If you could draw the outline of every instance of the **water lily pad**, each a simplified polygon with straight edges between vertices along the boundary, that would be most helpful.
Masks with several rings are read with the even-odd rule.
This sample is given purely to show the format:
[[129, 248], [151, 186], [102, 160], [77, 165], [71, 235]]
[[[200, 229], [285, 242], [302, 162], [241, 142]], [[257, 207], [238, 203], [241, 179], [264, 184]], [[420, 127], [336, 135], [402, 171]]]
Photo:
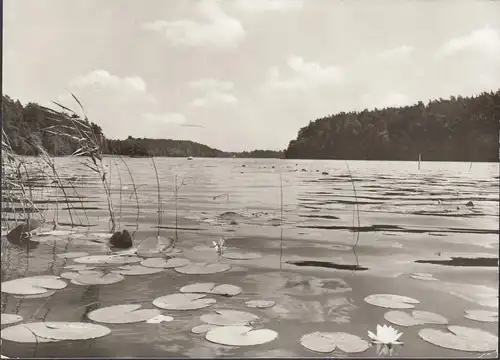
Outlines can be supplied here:
[[439, 280], [432, 275], [434, 274], [428, 273], [413, 273], [409, 275], [411, 276], [410, 277], [414, 279], [428, 281], [434, 281]]
[[71, 280], [71, 283], [77, 285], [85, 285], [83, 286], [92, 285], [107, 285], [116, 283], [121, 281], [125, 278], [122, 275], [113, 273], [107, 273], [102, 271], [94, 270], [96, 271], [90, 270], [92, 271], [80, 271], [78, 277]]
[[464, 317], [473, 320], [483, 322], [498, 322], [498, 311], [476, 310], [466, 310], [465, 313]]
[[52, 231], [47, 231], [41, 232], [36, 235], [41, 236], [51, 236], [62, 237], [71, 235], [75, 233], [77, 231], [75, 230], [50, 230]]
[[174, 320], [174, 318], [170, 316], [162, 315], [160, 314], [146, 321], [147, 323], [158, 324], [164, 322], [170, 322]]
[[215, 310], [213, 313], [205, 314], [200, 317], [200, 320], [204, 322], [209, 324], [222, 326], [233, 325], [247, 325], [253, 321], [260, 319], [256, 315], [246, 312], [234, 310]]
[[72, 280], [76, 278], [80, 275], [78, 272], [64, 272], [60, 274], [60, 277], [65, 279], [68, 280]]
[[246, 305], [251, 308], [257, 308], [262, 309], [269, 308], [275, 305], [275, 301], [269, 300], [250, 300], [245, 302]]
[[240, 260], [251, 260], [258, 259], [262, 257], [262, 255], [258, 253], [252, 253], [232, 252], [223, 252], [222, 256], [227, 259]]
[[208, 331], [205, 336], [206, 340], [215, 343], [231, 346], [248, 346], [264, 344], [274, 340], [278, 337], [278, 332], [268, 329], [261, 329], [255, 330], [248, 326], [223, 326], [221, 327], [215, 328]]
[[41, 294], [25, 295], [12, 295], [16, 298], [21, 299], [31, 299], [44, 298], [49, 297], [55, 294], [56, 291], [53, 290], [49, 290]]
[[227, 296], [234, 296], [240, 294], [243, 290], [239, 287], [234, 285], [228, 284], [224, 284], [216, 286], [216, 283], [195, 283], [182, 287], [180, 290], [181, 293], [203, 293], [220, 295]]
[[75, 262], [83, 264], [89, 264], [110, 265], [121, 265], [139, 262], [143, 260], [139, 257], [133, 256], [107, 255], [93, 255], [91, 256], [87, 256], [74, 259]]
[[83, 257], [89, 255], [87, 252], [68, 252], [66, 253], [62, 253], [56, 255], [59, 257], [69, 259]]
[[312, 351], [323, 353], [329, 353], [334, 351], [337, 347], [344, 352], [349, 353], [357, 353], [365, 351], [369, 348], [369, 343], [357, 336], [342, 332], [312, 332], [301, 337], [300, 342], [302, 346]]
[[144, 257], [156, 257], [164, 254], [162, 253], [172, 249], [173, 244], [174, 240], [170, 238], [161, 237], [161, 236], [159, 237], [151, 237], [146, 239], [142, 241], [138, 247], [137, 251], [137, 255]]
[[179, 273], [197, 275], [212, 274], [224, 272], [230, 269], [232, 267], [227, 264], [220, 264], [198, 263], [192, 263], [192, 264], [185, 266], [175, 268], [175, 271]]
[[35, 276], [23, 278], [7, 281], [1, 283], [1, 292], [16, 295], [34, 295], [46, 293], [49, 290], [59, 290], [64, 288], [68, 285], [57, 276], [47, 275], [38, 275], [40, 276]]
[[141, 265], [148, 267], [155, 268], [172, 268], [185, 266], [191, 263], [189, 259], [175, 258], [166, 259], [164, 258], [149, 258], [142, 261]]
[[408, 327], [409, 326], [421, 325], [426, 324], [448, 324], [448, 320], [444, 317], [438, 314], [426, 311], [422, 311], [418, 310], [412, 311], [411, 315], [405, 312], [396, 310], [387, 312], [384, 316], [386, 320], [396, 325]]
[[2, 339], [15, 342], [26, 343], [53, 342], [65, 340], [87, 340], [102, 337], [109, 334], [111, 330], [104, 326], [96, 324], [77, 322], [35, 322], [37, 323], [20, 324], [2, 329], [0, 334]]
[[126, 266], [122, 266], [117, 270], [113, 270], [112, 273], [124, 275], [149, 275], [158, 273], [163, 271], [163, 269], [157, 268], [147, 267], [140, 265], [128, 265]]
[[6, 325], [13, 324], [19, 322], [23, 320], [23, 317], [19, 315], [15, 314], [11, 314], [3, 313], [1, 315], [1, 325]]
[[70, 265], [64, 266], [64, 268], [69, 270], [76, 271], [92, 270], [96, 269], [96, 267], [90, 266], [88, 266], [84, 264], [79, 264], [75, 265]]
[[449, 332], [428, 328], [420, 330], [418, 334], [424, 340], [435, 345], [445, 348], [469, 352], [485, 352], [497, 350], [498, 346], [498, 336], [492, 334], [483, 330], [460, 326], [448, 326]]
[[153, 304], [154, 305], [162, 309], [173, 310], [193, 310], [205, 308], [214, 304], [217, 300], [210, 298], [205, 298], [206, 294], [180, 293], [176, 294], [172, 294], [160, 297], [154, 299]]
[[192, 332], [195, 334], [200, 334], [205, 333], [210, 330], [216, 328], [220, 327], [221, 326], [210, 324], [202, 324], [192, 328], [191, 331]]
[[369, 304], [377, 306], [386, 308], [401, 309], [405, 309], [414, 308], [414, 304], [418, 304], [419, 302], [418, 300], [408, 297], [398, 295], [388, 294], [374, 294], [367, 296], [364, 300]]
[[113, 324], [120, 324], [142, 322], [153, 318], [161, 314], [159, 310], [155, 309], [140, 309], [142, 305], [136, 304], [126, 304], [124, 305], [118, 305], [105, 307], [89, 312], [86, 316], [91, 320], [97, 322]]

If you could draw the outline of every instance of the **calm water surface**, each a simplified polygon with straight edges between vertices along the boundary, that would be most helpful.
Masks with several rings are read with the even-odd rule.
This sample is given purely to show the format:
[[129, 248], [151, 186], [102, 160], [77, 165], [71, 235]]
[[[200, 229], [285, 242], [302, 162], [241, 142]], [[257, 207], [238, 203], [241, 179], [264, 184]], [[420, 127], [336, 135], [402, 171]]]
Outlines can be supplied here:
[[[177, 216], [179, 245], [191, 261], [226, 262], [233, 266], [229, 272], [211, 275], [182, 275], [170, 269], [155, 275], [129, 276], [123, 281], [112, 285], [87, 287], [71, 285], [48, 298], [22, 299], [2, 293], [2, 312], [22, 315], [26, 321], [88, 321], [84, 314], [101, 306], [134, 303], [153, 309], [152, 300], [159, 296], [177, 292], [181, 286], [196, 282], [230, 283], [242, 287], [243, 293], [231, 299], [222, 298], [210, 309], [185, 312], [163, 311], [176, 319], [171, 323], [111, 325], [112, 334], [96, 340], [33, 345], [3, 342], [2, 354], [12, 356], [318, 356], [299, 346], [300, 336], [313, 331], [345, 331], [367, 339], [367, 330], [374, 331], [377, 324], [385, 323], [384, 314], [387, 310], [367, 304], [363, 299], [369, 294], [388, 293], [410, 296], [419, 300], [418, 309], [436, 312], [448, 318], [450, 324], [476, 327], [497, 334], [497, 323], [482, 323], [463, 318], [464, 309], [498, 310], [498, 266], [455, 266], [452, 257], [460, 257], [469, 265], [473, 258], [498, 258], [499, 208], [499, 163], [423, 163], [419, 171], [416, 162], [375, 162], [349, 161], [350, 174], [344, 161], [317, 161], [262, 159], [192, 159], [156, 158], [160, 186], [161, 210], [160, 236], [174, 236]], [[156, 236], [158, 223], [157, 181], [152, 161], [147, 158], [124, 159], [133, 176], [135, 184], [121, 159], [105, 158], [112, 191], [112, 200], [119, 227], [134, 232], [134, 243]], [[264, 326], [280, 333], [278, 339], [265, 345], [237, 348], [213, 344], [190, 332], [192, 327], [201, 323], [199, 315], [218, 308], [250, 311], [261, 317]], [[105, 245], [65, 238], [49, 238], [28, 254], [14, 247], [2, 237], [2, 281], [39, 274], [60, 274], [73, 260], [60, 259], [57, 254], [68, 251], [83, 251], [93, 254], [104, 254]], [[71, 201], [73, 221], [82, 224], [79, 231], [103, 232], [108, 230], [107, 200], [96, 176], [72, 159], [58, 157], [56, 164], [63, 178], [74, 178], [65, 189]], [[402, 356], [465, 356], [461, 352], [440, 348], [425, 342], [416, 335], [421, 326], [402, 329], [405, 346], [397, 352]], [[57, 198], [59, 223], [71, 222], [61, 189], [44, 187], [34, 189], [49, 220], [53, 219]], [[219, 260], [215, 252], [196, 251], [222, 236], [227, 237], [227, 249], [263, 254], [258, 260]], [[259, 310], [246, 308], [244, 302], [251, 299], [268, 299], [276, 301], [275, 309]], [[414, 272], [431, 272], [439, 281], [414, 280], [408, 276]], [[346, 270], [338, 265], [363, 267], [363, 271]], [[375, 349], [370, 349], [356, 356], [375, 356]], [[179, 187], [176, 204], [174, 189], [176, 181]], [[356, 202], [359, 209], [359, 227], [357, 223]], [[297, 266], [304, 261], [313, 266]], [[138, 207], [134, 190], [134, 184], [137, 190]], [[465, 206], [471, 200], [474, 207]]]

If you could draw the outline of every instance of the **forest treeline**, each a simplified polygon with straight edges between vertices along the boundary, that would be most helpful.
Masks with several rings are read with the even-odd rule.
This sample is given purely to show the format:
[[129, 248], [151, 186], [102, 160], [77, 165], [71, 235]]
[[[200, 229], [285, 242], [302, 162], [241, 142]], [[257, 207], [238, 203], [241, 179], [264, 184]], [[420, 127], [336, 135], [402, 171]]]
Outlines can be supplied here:
[[[386, 160], [417, 160], [420, 153], [423, 161], [498, 161], [499, 147], [500, 94], [500, 90], [471, 97], [452, 97], [448, 99], [431, 100], [425, 105], [422, 101], [410, 106], [337, 113], [311, 122], [300, 130], [296, 139], [291, 141], [285, 151], [259, 150], [240, 152], [225, 152], [193, 141], [181, 140], [137, 138], [131, 136], [123, 140], [106, 139], [100, 126], [90, 122], [91, 129], [100, 141], [104, 153], [127, 156], [210, 157], [235, 157], [309, 159]], [[3, 130], [14, 152], [25, 155], [36, 155], [38, 146], [42, 147], [51, 155], [62, 156], [74, 153], [80, 147], [74, 136], [75, 115], [62, 111], [55, 111], [31, 102], [24, 106], [18, 101], [2, 95], [2, 124]], [[67, 129], [65, 137], [60, 135], [66, 131], [50, 131], [55, 128]]]
[[[80, 146], [77, 140], [78, 132], [74, 127], [79, 125], [75, 121], [76, 115], [63, 110], [56, 111], [34, 103], [29, 103], [24, 107], [20, 101], [11, 99], [7, 94], [2, 96], [2, 127], [13, 151], [21, 155], [38, 155], [40, 146], [51, 155], [60, 156], [73, 154]], [[90, 127], [101, 145], [104, 154], [110, 154], [137, 157], [146, 156], [191, 157], [282, 157], [284, 152], [279, 152], [264, 150], [257, 150], [249, 152], [225, 152], [196, 142], [185, 140], [135, 138], [131, 136], [123, 140], [115, 140], [106, 138], [103, 133], [101, 127], [94, 123], [90, 123]]]
[[420, 153], [422, 160], [433, 161], [498, 161], [499, 151], [500, 90], [471, 97], [451, 97], [447, 99], [431, 100], [426, 105], [422, 102], [409, 106], [369, 110], [357, 112], [343, 112], [312, 121], [300, 130], [296, 139], [291, 141], [285, 152], [285, 157], [291, 159], [335, 159], [358, 160], [417, 160]]

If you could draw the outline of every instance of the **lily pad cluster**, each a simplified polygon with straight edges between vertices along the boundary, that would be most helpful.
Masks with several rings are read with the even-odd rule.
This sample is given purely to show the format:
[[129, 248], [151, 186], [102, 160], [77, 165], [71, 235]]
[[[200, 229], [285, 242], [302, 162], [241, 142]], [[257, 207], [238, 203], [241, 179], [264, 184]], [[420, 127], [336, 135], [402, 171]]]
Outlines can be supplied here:
[[359, 353], [367, 350], [370, 346], [368, 342], [355, 335], [343, 332], [314, 332], [304, 335], [300, 340], [300, 344], [309, 350], [321, 353], [330, 353], [337, 349], [337, 348], [346, 353]]

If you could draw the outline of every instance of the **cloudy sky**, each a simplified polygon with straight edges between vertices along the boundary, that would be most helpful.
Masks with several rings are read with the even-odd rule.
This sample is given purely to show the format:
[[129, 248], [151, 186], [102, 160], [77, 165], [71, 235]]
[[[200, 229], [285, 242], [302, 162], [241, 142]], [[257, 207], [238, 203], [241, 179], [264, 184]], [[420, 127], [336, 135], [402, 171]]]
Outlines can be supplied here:
[[3, 92], [25, 104], [32, 101], [47, 105], [54, 99], [73, 107], [68, 91], [74, 92], [84, 104], [91, 120], [101, 125], [108, 138], [124, 138], [128, 136], [194, 140], [226, 151], [235, 151], [259, 148], [282, 149], [297, 135], [297, 131], [311, 120], [336, 112], [405, 104], [453, 95], [468, 95], [500, 88], [500, 0], [130, 0], [4, 0]]

